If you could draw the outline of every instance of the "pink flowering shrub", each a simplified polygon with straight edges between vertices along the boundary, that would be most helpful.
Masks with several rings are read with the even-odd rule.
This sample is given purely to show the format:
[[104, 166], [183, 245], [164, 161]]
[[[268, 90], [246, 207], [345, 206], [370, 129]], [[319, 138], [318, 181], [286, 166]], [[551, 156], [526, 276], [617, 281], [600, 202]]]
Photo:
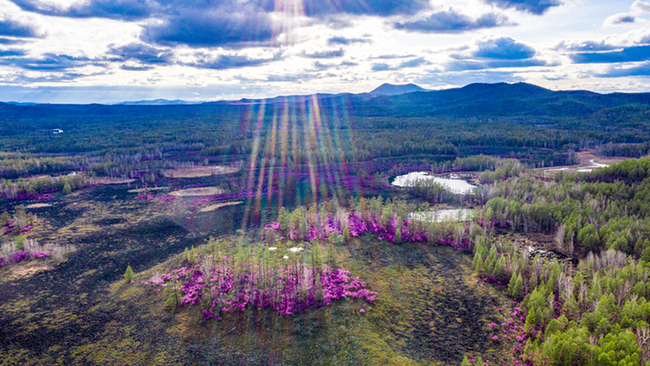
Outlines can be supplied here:
[[[318, 239], [325, 240], [329, 240], [330, 234], [343, 235], [344, 224], [339, 220], [334, 219], [331, 214], [326, 214], [323, 221], [318, 214], [314, 219], [306, 218], [304, 224], [306, 228], [306, 233], [301, 233], [300, 228], [296, 227], [291, 223], [286, 230], [282, 230], [280, 222], [274, 222], [265, 226], [266, 232], [274, 232], [284, 237], [288, 237], [292, 240], [305, 240], [309, 241]], [[360, 215], [354, 212], [349, 212], [347, 215], [347, 226], [351, 237], [357, 237], [365, 233], [373, 233], [378, 234], [378, 240], [393, 241], [397, 230], [397, 219], [394, 217], [386, 222], [382, 222], [380, 216], [375, 214]], [[408, 220], [404, 220], [399, 229], [401, 230], [401, 242], [426, 242], [429, 238], [428, 232]]]
[[377, 299], [377, 293], [365, 288], [366, 284], [357, 277], [351, 277], [349, 271], [331, 268], [324, 265], [320, 271], [305, 264], [297, 263], [268, 267], [255, 263], [234, 263], [228, 256], [209, 256], [203, 264], [181, 268], [169, 273], [154, 277], [149, 281], [142, 281], [143, 284], [159, 288], [173, 286], [174, 290], [182, 292], [178, 306], [191, 305], [200, 305], [200, 309], [205, 319], [220, 317], [223, 312], [245, 311], [246, 307], [256, 309], [271, 308], [281, 315], [291, 315], [314, 308], [330, 305], [334, 301], [345, 298], [372, 302]]

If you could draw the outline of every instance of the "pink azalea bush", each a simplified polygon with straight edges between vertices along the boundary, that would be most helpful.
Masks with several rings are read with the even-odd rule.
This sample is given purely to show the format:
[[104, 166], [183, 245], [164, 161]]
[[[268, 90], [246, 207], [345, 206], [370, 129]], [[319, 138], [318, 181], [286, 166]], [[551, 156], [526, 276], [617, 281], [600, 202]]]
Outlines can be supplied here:
[[[429, 240], [429, 234], [424, 229], [408, 220], [404, 220], [399, 228], [397, 218], [393, 217], [385, 222], [382, 221], [379, 215], [368, 213], [365, 215], [361, 215], [354, 212], [348, 212], [346, 218], [348, 230], [351, 237], [357, 237], [365, 233], [373, 233], [378, 234], [378, 240], [393, 241], [397, 230], [400, 229], [402, 242], [425, 242]], [[274, 222], [265, 226], [266, 232], [275, 232], [281, 236], [290, 238], [292, 240], [305, 240], [310, 241], [318, 239], [325, 240], [329, 240], [329, 234], [342, 235], [346, 223], [342, 220], [333, 218], [331, 214], [325, 214], [322, 219], [319, 214], [312, 218], [307, 218], [305, 221], [306, 232], [301, 233], [301, 230], [292, 223], [284, 230], [279, 222]]]
[[223, 312], [243, 311], [247, 308], [257, 309], [270, 308], [274, 310], [280, 315], [291, 315], [311, 309], [326, 306], [337, 300], [345, 298], [372, 302], [377, 299], [377, 293], [365, 288], [366, 284], [357, 277], [351, 277], [348, 270], [331, 268], [326, 265], [320, 270], [301, 263], [295, 263], [271, 267], [255, 263], [235, 263], [227, 256], [220, 254], [216, 256], [210, 255], [199, 265], [192, 265], [180, 268], [169, 273], [152, 277], [150, 281], [141, 281], [146, 285], [155, 287], [159, 290], [164, 287], [173, 286], [174, 291], [180, 291], [178, 306], [199, 305], [205, 319], [220, 318]]

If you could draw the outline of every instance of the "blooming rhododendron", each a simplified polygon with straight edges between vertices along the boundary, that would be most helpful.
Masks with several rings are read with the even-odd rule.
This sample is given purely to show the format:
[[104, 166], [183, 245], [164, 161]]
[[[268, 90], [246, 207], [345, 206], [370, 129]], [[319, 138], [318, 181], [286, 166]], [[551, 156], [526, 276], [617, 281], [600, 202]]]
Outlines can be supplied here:
[[201, 311], [206, 319], [219, 317], [222, 312], [244, 311], [248, 307], [257, 309], [271, 308], [281, 315], [291, 315], [314, 308], [330, 305], [333, 301], [346, 298], [372, 302], [377, 299], [377, 293], [365, 288], [366, 284], [357, 277], [351, 277], [349, 271], [330, 268], [326, 265], [319, 271], [304, 264], [299, 263], [268, 268], [255, 264], [236, 265], [226, 256], [220, 256], [219, 261], [211, 262], [211, 266], [184, 267], [167, 274], [153, 276], [151, 281], [141, 281], [145, 285], [160, 288], [172, 283], [180, 283], [173, 289], [182, 291], [178, 306], [189, 305], [200, 305]]

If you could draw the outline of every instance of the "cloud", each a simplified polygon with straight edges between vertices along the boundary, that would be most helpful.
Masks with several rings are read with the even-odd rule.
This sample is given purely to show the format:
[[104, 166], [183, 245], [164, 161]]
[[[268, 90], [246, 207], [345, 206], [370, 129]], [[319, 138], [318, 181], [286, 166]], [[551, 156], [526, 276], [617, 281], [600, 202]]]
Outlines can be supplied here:
[[5, 50], [0, 50], [0, 57], [18, 56], [22, 56], [26, 55], [26, 51], [25, 51], [21, 49], [7, 49]]
[[429, 62], [422, 57], [421, 57], [410, 60], [406, 61], [405, 61], [399, 64], [397, 68], [399, 69], [406, 68], [410, 68], [417, 67], [419, 66], [428, 64]]
[[78, 57], [66, 55], [59, 55], [51, 53], [45, 53], [40, 58], [20, 57], [10, 57], [0, 59], [0, 65], [13, 66], [28, 70], [37, 71], [46, 71], [55, 72], [85, 66], [91, 64], [102, 65], [95, 60], [84, 57]]
[[605, 52], [600, 52], [578, 53], [570, 55], [570, 57], [574, 63], [582, 64], [589, 63], [607, 63], [630, 62], [634, 62], [650, 60], [650, 46], [636, 46], [625, 48], [619, 51]]
[[51, 16], [55, 16], [77, 18], [89, 18], [93, 17], [126, 20], [139, 20], [147, 18], [153, 13], [161, 9], [161, 4], [154, 1], [142, 0], [104, 0], [86, 1], [74, 4], [67, 8], [63, 8], [55, 6], [50, 3], [36, 0], [11, 0], [23, 10]]
[[646, 62], [641, 64], [630, 67], [610, 67], [605, 73], [596, 74], [596, 76], [605, 77], [617, 77], [640, 76], [650, 76], [650, 62]]
[[338, 49], [340, 50], [334, 50], [316, 51], [308, 53], [306, 51], [302, 51], [299, 55], [302, 57], [311, 58], [324, 59], [342, 57], [345, 53], [343, 49]]
[[234, 69], [239, 68], [261, 66], [280, 59], [281, 58], [279, 53], [274, 54], [272, 57], [264, 58], [251, 58], [247, 56], [238, 54], [230, 55], [219, 55], [215, 57], [201, 53], [197, 54], [198, 60], [192, 63], [183, 63], [182, 65], [215, 70]]
[[17, 75], [2, 81], [12, 84], [29, 84], [40, 83], [49, 82], [47, 83], [62, 82], [69, 81], [79, 79], [85, 77], [106, 74], [102, 72], [89, 74], [76, 73], [72, 72], [60, 72], [62, 73], [51, 74], [53, 73], [42, 75], [43, 76], [32, 77], [24, 75]]
[[318, 70], [326, 70], [331, 68], [346, 67], [358, 66], [358, 64], [354, 62], [346, 61], [344, 61], [338, 64], [334, 64], [322, 63], [320, 61], [316, 61], [314, 64], [314, 68]]
[[216, 47], [239, 48], [256, 44], [267, 44], [274, 39], [272, 19], [268, 13], [251, 1], [226, 0], [214, 1], [150, 0], [91, 0], [78, 3], [66, 8], [55, 6], [48, 2], [36, 0], [11, 0], [24, 10], [46, 15], [76, 18], [88, 18], [93, 17], [132, 21], [149, 19], [158, 21], [144, 23], [141, 38], [144, 42], [165, 45], [183, 44], [193, 47]]
[[393, 54], [390, 54], [386, 55], [382, 55], [373, 57], [371, 58], [378, 59], [395, 59], [404, 58], [415, 57], [415, 55], [413, 54], [397, 55]]
[[[365, 15], [386, 17], [396, 15], [412, 15], [430, 8], [430, 3], [426, 0], [384, 0], [362, 1], [334, 1], [312, 0], [302, 0], [300, 6], [306, 16], [310, 17], [323, 18], [344, 14], [357, 15]], [[286, 6], [287, 2], [281, 5], [277, 5], [278, 2], [274, 0], [258, 0], [258, 4], [267, 11], [293, 12], [293, 5]]]
[[336, 37], [332, 37], [328, 39], [328, 45], [347, 45], [355, 43], [372, 43], [372, 41], [367, 39], [339, 37], [338, 36]]
[[577, 52], [592, 51], [607, 51], [621, 48], [620, 47], [612, 44], [610, 44], [603, 40], [597, 41], [590, 40], [584, 41], [569, 41], [563, 40], [558, 43], [553, 49], [560, 50], [573, 51]]
[[636, 17], [630, 14], [626, 13], [619, 13], [621, 14], [616, 14], [609, 17], [605, 19], [604, 24], [606, 26], [612, 25], [631, 24], [635, 23], [637, 19]]
[[213, 47], [236, 48], [259, 45], [269, 46], [271, 41], [275, 39], [271, 17], [266, 13], [250, 6], [223, 6], [215, 8], [199, 9], [182, 9], [176, 14], [171, 15], [160, 24], [146, 26], [141, 37], [142, 41], [163, 45], [175, 45], [182, 44], [194, 47]]
[[407, 68], [412, 68], [417, 67], [422, 65], [426, 65], [431, 64], [427, 60], [422, 57], [418, 57], [411, 60], [404, 61], [396, 66], [391, 66], [386, 63], [373, 63], [371, 69], [371, 70], [375, 72], [384, 71], [397, 70]]
[[562, 1], [558, 0], [484, 0], [486, 3], [495, 5], [500, 8], [504, 9], [513, 8], [519, 11], [525, 12], [536, 15], [541, 15], [548, 11], [550, 8], [555, 7], [562, 5]]
[[488, 61], [463, 60], [451, 61], [445, 65], [445, 70], [449, 71], [484, 70], [487, 69], [510, 68], [519, 68], [541, 66], [549, 66], [547, 61], [536, 59], [526, 59], [522, 60], [510, 60]]
[[39, 34], [35, 28], [30, 25], [20, 23], [16, 21], [9, 19], [2, 19], [0, 22], [0, 36], [7, 36], [18, 37], [33, 38], [40, 37], [43, 36]]
[[493, 38], [480, 41], [477, 43], [478, 49], [473, 52], [472, 56], [482, 58], [510, 60], [515, 60], [528, 59], [534, 56], [536, 52], [534, 49], [509, 37], [501, 37], [499, 38]]
[[637, 12], [650, 12], [650, 2], [646, 2], [638, 0], [631, 5], [631, 10]]
[[126, 65], [122, 65], [119, 67], [123, 70], [130, 71], [147, 71], [155, 68], [153, 66], [137, 65], [131, 66], [133, 65], [128, 65], [124, 64]]
[[267, 75], [267, 81], [272, 82], [299, 82], [311, 80], [319, 77], [319, 75], [305, 73], [305, 74], [282, 75]]
[[417, 84], [423, 84], [432, 86], [436, 86], [448, 88], [454, 86], [464, 86], [470, 83], [477, 83], [520, 82], [525, 80], [522, 77], [507, 71], [502, 71], [482, 70], [480, 71], [452, 72], [446, 72], [434, 71], [413, 81]]
[[0, 44], [6, 45], [10, 45], [23, 44], [27, 42], [23, 40], [9, 39], [11, 38], [4, 38], [0, 37]]
[[393, 68], [387, 64], [385, 63], [374, 63], [371, 68], [372, 71], [375, 72], [386, 71], [393, 70]]
[[453, 10], [430, 14], [430, 16], [421, 20], [393, 24], [394, 28], [411, 32], [430, 33], [460, 33], [478, 29], [491, 28], [516, 25], [505, 16], [493, 13], [488, 13], [483, 15], [476, 19], [473, 19], [465, 15], [457, 13]]
[[[274, 18], [279, 19], [283, 14], [291, 14], [295, 11], [294, 6], [271, 0], [227, 0], [205, 1], [163, 0], [89, 0], [76, 3], [68, 7], [63, 7], [46, 0], [11, 0], [23, 10], [51, 16], [78, 18], [89, 18], [94, 17], [130, 21], [152, 20], [142, 25], [143, 29], [141, 40], [147, 43], [170, 46], [182, 44], [192, 47], [223, 47], [233, 49], [255, 46], [272, 46], [281, 27], [274, 27]], [[333, 2], [318, 0], [301, 0], [301, 12], [308, 17], [331, 23], [332, 27], [345, 27], [351, 25], [344, 15], [366, 15], [377, 16], [412, 15], [429, 8], [431, 4], [426, 0], [390, 0]], [[340, 36], [341, 42], [346, 39]]]
[[[143, 64], [152, 64], [163, 65], [172, 63], [173, 53], [171, 50], [165, 50], [156, 48], [150, 45], [144, 44], [133, 43], [119, 47], [111, 46], [108, 53], [116, 57], [111, 61], [137, 61]], [[137, 68], [131, 67], [131, 71]]]

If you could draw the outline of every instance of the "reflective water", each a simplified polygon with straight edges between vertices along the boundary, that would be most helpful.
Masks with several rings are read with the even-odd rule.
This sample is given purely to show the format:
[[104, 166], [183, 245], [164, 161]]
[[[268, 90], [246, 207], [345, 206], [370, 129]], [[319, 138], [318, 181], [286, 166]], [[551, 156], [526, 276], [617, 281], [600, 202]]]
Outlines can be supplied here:
[[470, 193], [477, 187], [461, 179], [450, 179], [437, 177], [429, 175], [427, 172], [413, 172], [396, 177], [392, 183], [394, 186], [403, 187], [413, 187], [418, 180], [432, 180], [444, 186], [449, 191], [453, 193], [464, 194]]

